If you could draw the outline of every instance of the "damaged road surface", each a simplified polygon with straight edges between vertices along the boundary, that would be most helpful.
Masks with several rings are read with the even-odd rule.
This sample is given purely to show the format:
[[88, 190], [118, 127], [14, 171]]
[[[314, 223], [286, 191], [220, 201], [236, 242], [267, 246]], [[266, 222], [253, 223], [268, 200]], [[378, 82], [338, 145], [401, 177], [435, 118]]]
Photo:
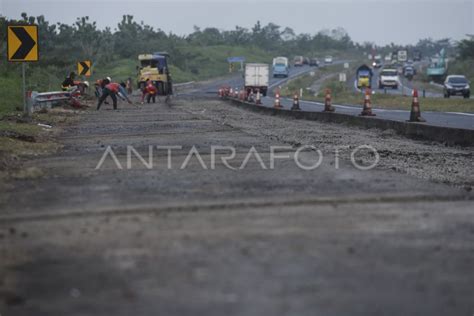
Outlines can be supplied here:
[[[171, 107], [163, 103], [134, 107], [124, 105], [118, 110], [85, 111], [78, 123], [65, 130], [60, 139], [65, 148], [58, 154], [27, 161], [24, 166], [40, 168], [44, 177], [10, 181], [2, 187], [0, 203], [0, 316], [99, 315], [205, 315], [209, 316], [234, 315], [474, 315], [474, 209], [472, 199], [472, 148], [449, 148], [439, 144], [410, 140], [385, 132], [359, 129], [341, 125], [265, 116], [244, 111], [205, 97], [176, 99]], [[379, 159], [375, 168], [362, 170], [356, 166], [369, 166]], [[320, 162], [313, 171], [300, 168]], [[379, 152], [363, 149], [357, 147], [369, 145]], [[278, 158], [271, 162], [272, 150]], [[336, 156], [335, 146], [342, 146]]]

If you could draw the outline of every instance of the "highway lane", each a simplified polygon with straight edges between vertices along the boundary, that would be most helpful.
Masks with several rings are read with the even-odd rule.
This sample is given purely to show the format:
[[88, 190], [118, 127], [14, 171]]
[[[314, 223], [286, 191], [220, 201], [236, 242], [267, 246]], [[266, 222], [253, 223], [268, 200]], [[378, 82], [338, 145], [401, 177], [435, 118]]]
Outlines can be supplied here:
[[[222, 79], [218, 81], [207, 82], [201, 85], [200, 89], [197, 89], [194, 93], [217, 93], [220, 87], [225, 86], [241, 89], [244, 85], [243, 73], [238, 73], [231, 76]], [[306, 65], [301, 67], [290, 67], [289, 77], [285, 78], [279, 77], [274, 79], [271, 73], [270, 75], [269, 86], [269, 90], [271, 91], [277, 87], [282, 85], [286, 83], [287, 81], [308, 73], [312, 71], [316, 71], [319, 67], [311, 67]], [[336, 60], [331, 65], [337, 65], [342, 64], [349, 61], [345, 60]]]
[[[399, 75], [400, 83], [397, 89], [393, 89], [389, 87], [383, 89], [379, 89], [378, 84], [381, 70], [384, 66], [378, 69], [373, 69], [372, 89], [376, 94], [403, 95], [411, 95], [415, 86], [413, 83], [402, 75]], [[348, 84], [353, 91], [361, 93], [361, 92], [357, 87], [356, 75], [353, 74]], [[425, 90], [426, 97], [439, 98], [443, 97], [443, 94], [432, 90]], [[419, 71], [418, 63], [414, 63], [414, 67]], [[422, 89], [418, 88], [421, 95]]]
[[[300, 76], [308, 73], [312, 71], [316, 71], [320, 68], [318, 67], [302, 66], [304, 67], [291, 67], [290, 70], [290, 74], [288, 78], [275, 78], [271, 77], [270, 80], [270, 87], [269, 85], [270, 90], [272, 90], [284, 84], [289, 80], [296, 78]], [[325, 67], [329, 67], [331, 66], [338, 65], [351, 61], [345, 60], [336, 60], [330, 65], [325, 65]]]
[[[468, 113], [446, 112], [431, 112], [422, 112], [422, 117], [428, 121], [423, 124], [446, 127], [469, 129], [474, 129], [474, 114]], [[385, 119], [404, 122], [408, 120], [410, 115], [410, 111], [402, 110], [398, 110], [378, 109], [374, 107], [372, 112], [376, 114], [375, 119]], [[337, 112], [355, 116], [358, 116], [361, 112], [363, 106], [345, 105], [341, 105], [333, 104]], [[324, 108], [324, 104], [319, 102], [305, 101], [300, 101], [300, 106], [302, 110], [311, 112], [318, 111], [322, 111]], [[274, 97], [267, 97], [262, 99], [263, 106], [269, 107], [273, 107], [274, 103]], [[291, 109], [292, 103], [292, 99], [282, 98], [281, 103], [284, 109], [288, 110]]]
[[[474, 129], [474, 114], [468, 113], [446, 112], [422, 112], [422, 116], [428, 121], [424, 124], [447, 127], [456, 128]], [[217, 81], [209, 82], [192, 92], [192, 94], [210, 93], [217, 94], [218, 89], [223, 86], [228, 85], [235, 89], [243, 87], [243, 78], [241, 73], [234, 76]], [[405, 121], [409, 119], [410, 112], [406, 110], [377, 109], [375, 104], [373, 110], [376, 115], [375, 119], [386, 119], [396, 121]], [[290, 67], [290, 76], [287, 78], [270, 78], [270, 91], [283, 84], [289, 80], [305, 74], [311, 71], [316, 71], [317, 67], [302, 66], [304, 67]], [[334, 105], [337, 112], [356, 116], [360, 114], [362, 105]], [[300, 105], [303, 111], [322, 111], [324, 107], [322, 103], [317, 102], [301, 101]], [[387, 89], [387, 93], [396, 94], [402, 94], [402, 88], [406, 95], [410, 95], [412, 90], [409, 86], [402, 84], [398, 90]], [[271, 107], [274, 105], [273, 91], [270, 95], [262, 99], [264, 106]], [[292, 100], [282, 98], [281, 102], [285, 109], [290, 109], [292, 104]], [[375, 88], [378, 78], [379, 70], [375, 70], [373, 81]], [[336, 65], [347, 62], [347, 60], [339, 60], [332, 63]], [[384, 93], [384, 89], [376, 89], [374, 93]], [[423, 99], [421, 99], [421, 109], [423, 109]]]
[[[220, 87], [224, 86], [228, 86], [234, 89], [241, 89], [244, 85], [243, 73], [239, 73], [232, 76], [217, 82], [213, 82], [205, 85], [202, 91], [206, 93], [217, 93]], [[287, 81], [317, 69], [317, 67], [302, 66], [304, 67], [290, 67], [290, 73], [288, 78], [274, 78], [271, 75], [269, 81], [270, 85], [270, 89], [278, 86], [283, 84]]]

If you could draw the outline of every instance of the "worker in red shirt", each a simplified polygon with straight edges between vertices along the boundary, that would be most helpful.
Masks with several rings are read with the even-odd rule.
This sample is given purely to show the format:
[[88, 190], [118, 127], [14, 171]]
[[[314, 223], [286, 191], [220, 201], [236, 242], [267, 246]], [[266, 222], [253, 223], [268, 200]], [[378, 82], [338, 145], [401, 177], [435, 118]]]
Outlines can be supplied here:
[[[105, 77], [107, 78], [97, 80], [94, 85], [95, 85], [95, 94], [97, 98], [100, 98], [101, 94], [102, 96], [102, 91], [105, 87], [107, 84], [111, 83], [111, 78], [109, 77]], [[106, 102], [105, 102], [106, 104], [108, 103]]]
[[141, 102], [143, 105], [145, 97], [147, 98], [147, 103], [150, 103], [151, 99], [152, 100], [154, 104], [156, 101], [156, 96], [158, 93], [158, 89], [153, 84], [151, 81], [147, 81], [147, 83], [142, 93], [142, 100]]
[[132, 104], [131, 100], [128, 98], [127, 93], [125, 89], [125, 83], [117, 84], [119, 83], [113, 83], [113, 82], [106, 85], [102, 92], [103, 92], [100, 98], [99, 97], [99, 102], [97, 106], [97, 110], [99, 110], [102, 104], [109, 95], [112, 98], [113, 102], [113, 107], [116, 111], [117, 107], [117, 96], [118, 96], [122, 99], [127, 101], [130, 104]]

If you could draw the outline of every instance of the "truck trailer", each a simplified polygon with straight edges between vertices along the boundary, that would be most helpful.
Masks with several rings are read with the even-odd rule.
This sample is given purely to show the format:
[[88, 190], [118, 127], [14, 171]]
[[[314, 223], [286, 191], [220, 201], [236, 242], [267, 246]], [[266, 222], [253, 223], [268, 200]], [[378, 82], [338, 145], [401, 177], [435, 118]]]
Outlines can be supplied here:
[[248, 94], [253, 91], [253, 93], [259, 92], [264, 96], [268, 95], [267, 94], [269, 83], [269, 75], [270, 73], [268, 64], [258, 63], [250, 63], [245, 65], [244, 79], [245, 79], [244, 87]]

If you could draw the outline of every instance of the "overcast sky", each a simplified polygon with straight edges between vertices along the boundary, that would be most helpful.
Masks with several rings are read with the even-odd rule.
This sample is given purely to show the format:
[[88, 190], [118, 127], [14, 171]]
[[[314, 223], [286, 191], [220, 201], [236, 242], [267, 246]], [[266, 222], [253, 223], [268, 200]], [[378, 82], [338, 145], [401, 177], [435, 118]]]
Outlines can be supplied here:
[[100, 27], [111, 26], [113, 30], [123, 14], [130, 14], [140, 21], [165, 31], [181, 35], [192, 33], [194, 24], [200, 27], [216, 27], [220, 29], [234, 29], [236, 25], [251, 28], [258, 19], [263, 24], [273, 22], [281, 26], [289, 26], [297, 32], [315, 34], [321, 29], [334, 28], [340, 26], [346, 29], [353, 40], [360, 42], [368, 41], [380, 44], [386, 44], [391, 42], [403, 44], [415, 44], [418, 39], [430, 37], [436, 39], [450, 37], [457, 40], [464, 38], [466, 34], [474, 34], [474, 0], [426, 0], [410, 1], [406, 0], [352, 1], [343, 0], [323, 1], [316, 0], [310, 1], [229, 0], [214, 1], [154, 0], [125, 1], [117, 0], [0, 0], [0, 14], [9, 18], [19, 18], [22, 11], [34, 16], [43, 15], [50, 21], [72, 24], [78, 16], [90, 16]]

